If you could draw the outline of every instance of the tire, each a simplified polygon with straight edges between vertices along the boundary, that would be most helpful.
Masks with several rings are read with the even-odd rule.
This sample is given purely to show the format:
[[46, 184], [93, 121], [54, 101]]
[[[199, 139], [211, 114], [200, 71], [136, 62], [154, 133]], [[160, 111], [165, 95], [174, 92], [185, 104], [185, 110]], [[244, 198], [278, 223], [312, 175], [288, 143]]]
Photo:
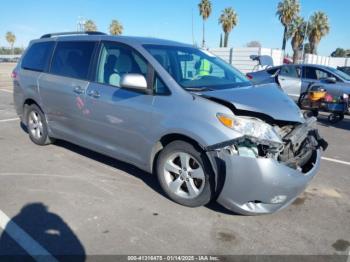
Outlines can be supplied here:
[[342, 114], [337, 113], [333, 113], [328, 116], [328, 121], [333, 124], [335, 124], [340, 121], [344, 119], [344, 115]]
[[303, 109], [303, 104], [302, 103], [305, 98], [306, 98], [307, 94], [307, 92], [305, 92], [301, 94], [298, 100], [298, 103], [297, 103], [300, 108]]
[[28, 106], [26, 114], [26, 120], [28, 132], [30, 138], [32, 142], [38, 145], [46, 145], [50, 144], [54, 141], [48, 137], [48, 130], [47, 123], [45, 115], [42, 111], [37, 105], [33, 104], [29, 106]]
[[203, 152], [199, 151], [195, 147], [188, 143], [183, 141], [175, 141], [170, 143], [161, 151], [158, 159], [156, 168], [158, 180], [163, 190], [168, 197], [175, 202], [185, 206], [193, 207], [197, 207], [208, 204], [212, 199], [214, 195], [213, 185], [214, 186], [212, 171], [209, 161]]

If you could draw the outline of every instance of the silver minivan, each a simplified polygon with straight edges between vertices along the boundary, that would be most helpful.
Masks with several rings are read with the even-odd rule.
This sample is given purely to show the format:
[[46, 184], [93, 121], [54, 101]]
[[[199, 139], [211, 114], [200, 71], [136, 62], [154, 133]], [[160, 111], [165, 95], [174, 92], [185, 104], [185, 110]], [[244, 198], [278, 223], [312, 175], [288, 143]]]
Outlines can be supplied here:
[[295, 103], [273, 84], [254, 86], [244, 75], [209, 52], [186, 44], [151, 38], [111, 36], [96, 32], [48, 34], [32, 41], [12, 74], [14, 82], [14, 99], [17, 112], [28, 131], [30, 139], [38, 145], [46, 145], [58, 138], [132, 164], [148, 172], [155, 173], [163, 190], [170, 199], [183, 205], [194, 207], [205, 205], [214, 200], [234, 212], [249, 215], [271, 213], [288, 206], [305, 188], [318, 171], [320, 164], [320, 151], [328, 145], [319, 135], [315, 126], [316, 118], [305, 118]]

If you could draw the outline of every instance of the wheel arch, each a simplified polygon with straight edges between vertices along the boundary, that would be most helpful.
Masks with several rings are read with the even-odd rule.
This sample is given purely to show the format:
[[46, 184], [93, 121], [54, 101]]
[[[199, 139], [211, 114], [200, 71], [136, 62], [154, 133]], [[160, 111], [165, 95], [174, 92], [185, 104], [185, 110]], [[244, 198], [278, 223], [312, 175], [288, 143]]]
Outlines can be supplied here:
[[189, 136], [178, 133], [170, 133], [172, 134], [167, 134], [162, 137], [155, 145], [152, 150], [150, 162], [150, 166], [152, 174], [155, 174], [156, 170], [156, 166], [160, 152], [162, 151], [165, 146], [174, 141], [183, 141], [188, 143], [195, 147], [198, 150], [202, 152], [204, 157], [207, 158], [209, 164], [213, 175], [214, 180], [213, 189], [215, 193], [214, 199], [216, 198], [222, 189], [225, 178], [225, 171], [224, 167], [221, 162], [218, 162], [215, 152], [209, 152], [205, 150], [205, 146], [203, 145], [195, 139]]
[[151, 172], [154, 173], [159, 154], [165, 146], [174, 141], [180, 140], [181, 141], [187, 142], [193, 146], [197, 149], [204, 152], [204, 146], [202, 145], [197, 141], [191, 137], [178, 133], [171, 133], [165, 135], [161, 137], [157, 143], [153, 146], [151, 154], [150, 163]]
[[42, 108], [35, 100], [31, 98], [28, 98], [24, 101], [23, 106], [23, 117], [22, 121], [26, 126], [27, 124], [27, 113], [28, 107], [34, 104], [39, 107], [39, 109], [43, 112]]

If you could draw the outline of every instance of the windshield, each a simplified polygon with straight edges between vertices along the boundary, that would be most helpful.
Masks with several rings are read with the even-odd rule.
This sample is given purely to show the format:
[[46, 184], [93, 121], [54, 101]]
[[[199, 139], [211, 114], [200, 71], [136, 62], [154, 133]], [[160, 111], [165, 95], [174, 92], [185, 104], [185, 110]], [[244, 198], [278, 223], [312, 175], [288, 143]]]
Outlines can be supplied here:
[[165, 46], [145, 45], [145, 47], [151, 54], [175, 80], [178, 84], [187, 90], [200, 90], [207, 91], [238, 87], [247, 86], [251, 85], [248, 79], [240, 72], [219, 58], [206, 51], [191, 47]]
[[329, 68], [330, 71], [335, 74], [341, 78], [346, 81], [350, 81], [350, 76], [347, 74], [337, 69], [333, 68]]

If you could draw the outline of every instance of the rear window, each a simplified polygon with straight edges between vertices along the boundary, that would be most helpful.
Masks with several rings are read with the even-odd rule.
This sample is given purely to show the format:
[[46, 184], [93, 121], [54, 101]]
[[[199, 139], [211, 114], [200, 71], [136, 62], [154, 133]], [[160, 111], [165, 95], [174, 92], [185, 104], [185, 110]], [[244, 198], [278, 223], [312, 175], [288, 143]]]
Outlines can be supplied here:
[[54, 42], [44, 42], [40, 43], [36, 43], [30, 46], [28, 50], [22, 60], [21, 65], [22, 69], [37, 71], [42, 72], [46, 70], [48, 66], [53, 48], [54, 46]]
[[277, 67], [275, 68], [271, 68], [266, 70], [268, 73], [272, 75], [276, 73], [278, 69], [279, 70], [281, 68]]
[[81, 79], [85, 80], [88, 79], [89, 70], [96, 42], [86, 42], [76, 41], [74, 42], [58, 42], [52, 61], [51, 68], [50, 72], [54, 74], [69, 77]]

